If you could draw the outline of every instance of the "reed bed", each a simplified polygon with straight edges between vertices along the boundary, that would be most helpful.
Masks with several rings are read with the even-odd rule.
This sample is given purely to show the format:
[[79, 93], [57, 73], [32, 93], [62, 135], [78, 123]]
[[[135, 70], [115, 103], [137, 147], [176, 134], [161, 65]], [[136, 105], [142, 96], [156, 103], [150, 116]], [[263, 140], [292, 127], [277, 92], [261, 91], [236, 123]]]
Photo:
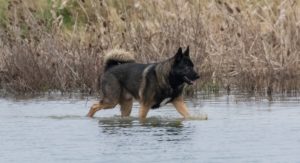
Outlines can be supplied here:
[[99, 76], [102, 72], [102, 59], [106, 51], [113, 48], [122, 48], [134, 52], [139, 62], [148, 63], [159, 61], [172, 56], [179, 46], [190, 46], [192, 57], [201, 77], [194, 89], [216, 92], [220, 90], [237, 90], [265, 95], [270, 95], [274, 93], [283, 93], [298, 92], [300, 84], [300, 3], [295, 0], [259, 0], [249, 1], [227, 0], [164, 0], [141, 1], [133, 0], [64, 0], [58, 1], [38, 0], [14, 0], [8, 1], [0, 0], [0, 80], [2, 89], [14, 93], [55, 91], [68, 92], [80, 91], [81, 92], [96, 93], [99, 88]]

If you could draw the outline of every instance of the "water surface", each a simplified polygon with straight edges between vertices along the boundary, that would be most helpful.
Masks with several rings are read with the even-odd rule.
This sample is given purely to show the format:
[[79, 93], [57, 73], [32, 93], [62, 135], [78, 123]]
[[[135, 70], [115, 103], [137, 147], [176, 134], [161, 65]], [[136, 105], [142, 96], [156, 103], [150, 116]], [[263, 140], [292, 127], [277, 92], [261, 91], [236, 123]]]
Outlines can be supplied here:
[[[134, 104], [132, 117], [126, 118], [119, 117], [119, 108], [97, 112], [96, 118], [91, 119], [84, 116], [88, 111], [88, 107], [97, 99], [47, 97], [20, 100], [12, 99], [0, 99], [0, 162], [300, 162], [300, 115], [299, 98], [294, 97], [276, 100], [271, 102], [264, 100], [241, 100], [233, 96], [201, 97], [187, 100], [187, 104], [194, 116], [199, 117], [192, 120], [183, 120], [171, 105], [149, 112], [149, 117], [146, 122], [142, 123], [137, 119], [138, 103]], [[200, 116], [208, 114], [208, 120], [201, 120]]]

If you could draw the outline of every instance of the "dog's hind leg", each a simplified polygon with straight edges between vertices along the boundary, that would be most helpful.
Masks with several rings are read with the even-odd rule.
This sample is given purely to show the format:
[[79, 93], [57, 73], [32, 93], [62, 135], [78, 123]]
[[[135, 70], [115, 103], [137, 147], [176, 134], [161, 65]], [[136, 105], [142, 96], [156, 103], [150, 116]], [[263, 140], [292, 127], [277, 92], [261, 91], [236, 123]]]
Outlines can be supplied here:
[[93, 117], [96, 112], [102, 109], [102, 105], [100, 103], [96, 103], [92, 105], [87, 115], [89, 117]]
[[121, 87], [116, 77], [112, 74], [107, 73], [106, 75], [105, 73], [101, 82], [102, 86], [101, 92], [102, 90], [103, 97], [101, 101], [100, 99], [100, 102], [93, 105], [92, 106], [90, 109], [88, 114], [86, 115], [89, 117], [93, 117], [96, 112], [103, 109], [109, 109], [115, 107], [119, 102], [120, 97], [121, 93]]
[[133, 102], [133, 98], [131, 94], [125, 89], [123, 88], [119, 101], [119, 102], [121, 106], [120, 110], [121, 112], [121, 116], [123, 117], [130, 116], [132, 108]]
[[133, 103], [133, 99], [125, 99], [120, 102], [121, 108], [121, 116], [124, 117], [130, 116], [132, 108]]
[[188, 111], [188, 109], [185, 104], [182, 96], [178, 97], [172, 101], [172, 103], [175, 107], [178, 112], [185, 118], [191, 117], [190, 116], [190, 115]]
[[87, 115], [89, 117], [93, 117], [96, 112], [103, 109], [108, 109], [113, 108], [118, 104], [116, 103], [108, 103], [102, 102], [105, 100], [102, 100], [98, 103], [96, 103], [92, 105]]
[[148, 113], [150, 109], [151, 108], [147, 105], [143, 104], [141, 104], [139, 111], [139, 116], [140, 120], [145, 120], [145, 118], [146, 118]]

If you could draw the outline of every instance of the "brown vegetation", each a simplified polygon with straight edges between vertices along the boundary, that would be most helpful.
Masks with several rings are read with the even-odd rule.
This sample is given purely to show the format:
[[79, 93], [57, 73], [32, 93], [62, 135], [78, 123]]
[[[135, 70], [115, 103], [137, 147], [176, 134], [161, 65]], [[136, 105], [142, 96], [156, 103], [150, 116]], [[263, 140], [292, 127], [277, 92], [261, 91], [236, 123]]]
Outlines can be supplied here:
[[0, 79], [2, 88], [11, 92], [34, 92], [58, 90], [67, 91], [95, 92], [98, 86], [97, 81], [102, 69], [103, 55], [107, 49], [121, 48], [135, 52], [139, 62], [147, 63], [159, 61], [173, 55], [179, 46], [190, 46], [192, 57], [197, 64], [197, 70], [201, 73], [202, 79], [198, 82], [197, 89], [203, 90], [236, 89], [269, 94], [273, 92], [282, 93], [299, 90], [300, 86], [300, 17], [299, 2], [295, 0], [262, 0], [248, 1], [228, 0], [202, 1], [192, 0], [139, 1], [129, 0], [72, 0], [50, 1], [44, 0], [38, 1], [30, 0], [24, 1], [18, 0], [6, 1], [0, 0], [1, 8], [5, 9], [0, 14]]

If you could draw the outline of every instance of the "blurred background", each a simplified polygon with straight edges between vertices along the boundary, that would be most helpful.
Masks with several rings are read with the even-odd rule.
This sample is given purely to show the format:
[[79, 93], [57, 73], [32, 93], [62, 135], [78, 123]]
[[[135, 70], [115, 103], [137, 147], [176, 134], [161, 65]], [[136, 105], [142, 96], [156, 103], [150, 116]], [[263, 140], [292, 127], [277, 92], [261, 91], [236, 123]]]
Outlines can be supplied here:
[[190, 46], [191, 56], [201, 77], [196, 86], [186, 90], [192, 94], [195, 90], [216, 93], [223, 90], [229, 92], [234, 90], [263, 95], [271, 95], [275, 93], [290, 94], [296, 94], [300, 87], [300, 3], [296, 0], [181, 0], [174, 1], [170, 0], [48, 0], [0, 0], [0, 89], [15, 94], [57, 91], [64, 92], [79, 92], [96, 94], [99, 86], [98, 80], [102, 70], [102, 58], [107, 50], [115, 48], [122, 48], [135, 53], [138, 62], [146, 63], [157, 62], [172, 56], [180, 46], [185, 47]]

